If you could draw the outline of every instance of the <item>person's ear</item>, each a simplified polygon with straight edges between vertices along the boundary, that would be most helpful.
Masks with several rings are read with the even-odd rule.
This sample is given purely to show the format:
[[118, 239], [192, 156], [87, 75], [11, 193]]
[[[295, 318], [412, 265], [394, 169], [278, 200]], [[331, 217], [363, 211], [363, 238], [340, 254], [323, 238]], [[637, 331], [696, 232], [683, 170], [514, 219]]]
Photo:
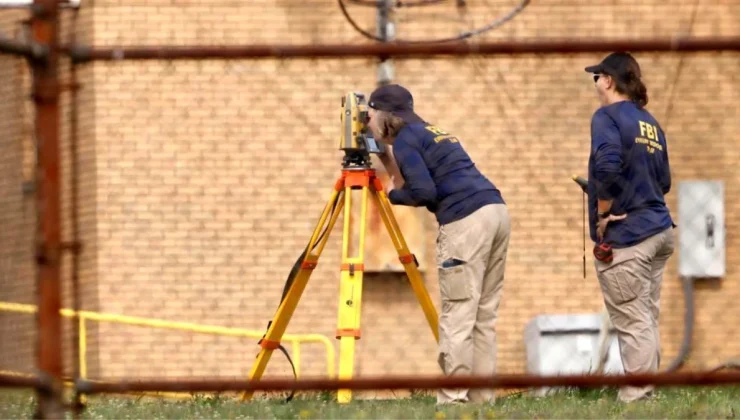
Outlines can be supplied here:
[[389, 138], [391, 137], [392, 129], [390, 122], [386, 119], [387, 120], [383, 121], [383, 130], [382, 130], [385, 136]]
[[605, 78], [606, 86], [607, 90], [615, 87], [615, 82], [614, 78], [610, 75], [606, 75]]

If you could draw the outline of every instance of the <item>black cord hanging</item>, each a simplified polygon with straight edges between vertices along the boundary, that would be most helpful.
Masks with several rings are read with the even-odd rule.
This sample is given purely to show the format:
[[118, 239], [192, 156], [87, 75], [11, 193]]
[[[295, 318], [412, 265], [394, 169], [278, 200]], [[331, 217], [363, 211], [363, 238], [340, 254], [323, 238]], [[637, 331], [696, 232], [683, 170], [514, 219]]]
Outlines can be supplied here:
[[[394, 43], [409, 44], [416, 44], [439, 43], [463, 41], [468, 38], [482, 34], [491, 30], [497, 28], [512, 19], [528, 6], [531, 0], [522, 0], [506, 14], [484, 26], [475, 30], [470, 31], [466, 31], [457, 36], [439, 39], [421, 40], [405, 40], [397, 39], [393, 41]], [[350, 25], [360, 34], [369, 39], [380, 42], [387, 42], [383, 38], [376, 36], [361, 28], [348, 12], [344, 0], [338, 0], [338, 4], [343, 15]], [[463, 3], [458, 3], [458, 7], [462, 7]], [[420, 2], [418, 5], [427, 4], [424, 2]], [[359, 4], [366, 5], [364, 3]]]

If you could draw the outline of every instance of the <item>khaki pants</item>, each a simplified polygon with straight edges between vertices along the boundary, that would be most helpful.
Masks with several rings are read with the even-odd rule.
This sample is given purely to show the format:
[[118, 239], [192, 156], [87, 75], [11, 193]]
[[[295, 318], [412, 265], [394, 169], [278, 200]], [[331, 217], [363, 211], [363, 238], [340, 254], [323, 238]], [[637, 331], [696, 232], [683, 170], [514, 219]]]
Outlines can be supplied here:
[[[439, 328], [439, 351], [438, 362], [445, 375], [494, 375], [496, 365], [496, 336], [495, 327], [498, 309], [501, 298], [510, 229], [510, 220], [506, 205], [498, 204], [485, 206], [463, 219], [441, 226], [437, 242], [437, 252], [441, 305]], [[494, 390], [443, 389], [438, 392], [437, 399], [438, 403], [460, 402], [471, 401], [475, 402], [494, 401]], [[447, 267], [454, 259], [459, 261]]]
[[[609, 264], [595, 260], [595, 267], [606, 305], [612, 323], [617, 332], [622, 362], [626, 374], [657, 372], [660, 362], [660, 338], [658, 324], [661, 288], [665, 266], [674, 251], [674, 229], [668, 229], [632, 247], [613, 250], [613, 261]], [[652, 392], [655, 386], [635, 387], [629, 386], [620, 389], [618, 398], [625, 402], [637, 400]]]

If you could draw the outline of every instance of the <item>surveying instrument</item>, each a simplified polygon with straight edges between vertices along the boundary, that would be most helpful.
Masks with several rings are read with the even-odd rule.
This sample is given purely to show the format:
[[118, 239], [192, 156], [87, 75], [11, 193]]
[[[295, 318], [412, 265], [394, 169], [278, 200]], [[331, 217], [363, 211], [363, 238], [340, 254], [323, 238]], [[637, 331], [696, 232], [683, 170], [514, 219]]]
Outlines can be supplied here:
[[[338, 316], [338, 326], [335, 337], [340, 341], [338, 379], [351, 379], [354, 369], [355, 341], [361, 338], [360, 327], [364, 262], [364, 252], [367, 218], [368, 196], [373, 197], [415, 294], [437, 342], [439, 341], [437, 313], [423, 281], [415, 255], [411, 253], [401, 232], [382, 184], [371, 164], [370, 153], [385, 153], [384, 147], [373, 139], [367, 127], [368, 111], [364, 95], [359, 93], [351, 92], [342, 97], [341, 128], [339, 149], [344, 151], [341, 175], [335, 184], [330, 198], [322, 213], [308, 245], [294, 265], [284, 289], [280, 305], [260, 343], [261, 348], [250, 374], [250, 381], [260, 379], [274, 350], [279, 349], [287, 355], [280, 342], [312, 272], [316, 267], [329, 235], [343, 208], [344, 218]], [[349, 255], [350, 246], [352, 190], [361, 190], [359, 240], [356, 255]], [[338, 403], [348, 403], [351, 399], [351, 390], [339, 389], [337, 396]], [[252, 399], [253, 391], [247, 391], [242, 396], [242, 400]]]

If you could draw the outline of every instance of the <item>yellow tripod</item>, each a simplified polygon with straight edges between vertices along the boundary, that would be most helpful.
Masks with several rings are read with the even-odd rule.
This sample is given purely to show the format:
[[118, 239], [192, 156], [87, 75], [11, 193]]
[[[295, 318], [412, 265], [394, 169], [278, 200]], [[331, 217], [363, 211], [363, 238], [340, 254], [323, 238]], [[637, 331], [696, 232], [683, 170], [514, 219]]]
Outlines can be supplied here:
[[[421, 276], [415, 256], [409, 250], [395, 218], [381, 182], [376, 176], [376, 171], [365, 164], [356, 167], [344, 168], [338, 181], [314, 231], [300, 267], [261, 343], [261, 350], [250, 374], [250, 380], [259, 380], [264, 372], [273, 351], [277, 348], [308, 281], [312, 271], [317, 265], [321, 253], [340, 213], [344, 207], [343, 247], [342, 251], [337, 338], [340, 342], [339, 379], [349, 379], [353, 376], [354, 364], [355, 340], [360, 339], [360, 314], [362, 298], [362, 284], [364, 268], [364, 242], [367, 218], [368, 194], [373, 196], [380, 211], [382, 220], [389, 233], [410, 281], [411, 286], [421, 306], [435, 338], [438, 343], [438, 316]], [[361, 212], [358, 250], [355, 256], [349, 256], [351, 200], [351, 190], [361, 190]], [[339, 404], [351, 401], [351, 390], [339, 390], [337, 397]], [[242, 400], [251, 399], [253, 392], [244, 392]], [[321, 230], [328, 223], [326, 234], [320, 235]], [[316, 253], [311, 252], [317, 247]]]

